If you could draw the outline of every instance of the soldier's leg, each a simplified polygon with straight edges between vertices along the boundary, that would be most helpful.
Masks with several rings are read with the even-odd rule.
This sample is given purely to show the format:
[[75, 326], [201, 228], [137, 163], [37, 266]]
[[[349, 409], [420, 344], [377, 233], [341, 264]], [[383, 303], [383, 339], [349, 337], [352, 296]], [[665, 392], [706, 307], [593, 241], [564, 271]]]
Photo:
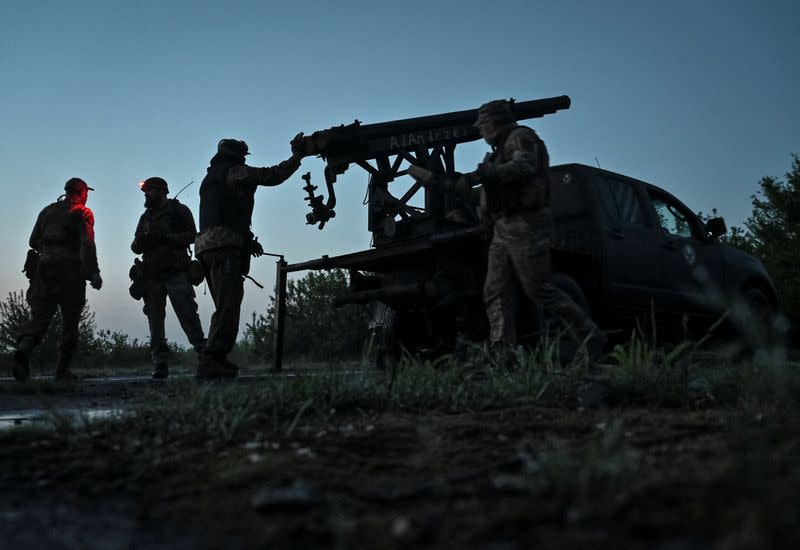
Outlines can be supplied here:
[[59, 302], [62, 320], [62, 330], [59, 341], [59, 352], [55, 375], [57, 380], [70, 381], [75, 379], [69, 368], [71, 362], [78, 346], [80, 333], [80, 319], [85, 303], [85, 282], [76, 278], [64, 284]]
[[183, 330], [194, 349], [199, 352], [203, 350], [206, 342], [198, 312], [198, 308], [195, 291], [189, 279], [188, 273], [181, 272], [173, 276], [165, 283], [166, 291], [176, 315]]
[[570, 297], [551, 282], [551, 276], [552, 272], [549, 240], [543, 239], [537, 239], [535, 235], [525, 238], [520, 238], [512, 248], [511, 256], [513, 265], [525, 293], [529, 300], [563, 322], [568, 332], [578, 343], [582, 343], [588, 338], [598, 333], [596, 326], [589, 317]]
[[165, 333], [166, 300], [167, 292], [164, 283], [157, 281], [148, 281], [147, 290], [144, 295], [145, 311], [148, 321], [150, 337], [150, 345], [151, 357], [154, 367], [154, 376], [157, 377], [156, 372], [166, 371], [168, 362], [168, 348]]
[[225, 361], [225, 357], [234, 346], [238, 332], [240, 309], [243, 296], [243, 276], [241, 272], [241, 259], [240, 250], [234, 248], [207, 251], [203, 253], [202, 261], [207, 266], [210, 282], [209, 287], [212, 292], [212, 297], [216, 306], [211, 318], [205, 350], [205, 354], [219, 361]]
[[495, 225], [495, 231], [489, 247], [487, 271], [486, 279], [483, 290], [483, 297], [490, 326], [490, 343], [495, 344], [504, 342], [513, 346], [516, 342], [516, 329], [513, 319], [513, 291], [515, 283], [515, 279], [507, 248], [506, 236], [499, 220]]
[[14, 356], [15, 362], [12, 375], [19, 381], [26, 381], [30, 375], [29, 362], [32, 351], [40, 342], [47, 330], [58, 307], [58, 301], [52, 296], [41, 296], [28, 292], [27, 299], [30, 309], [30, 318], [23, 326], [17, 340], [17, 344]]

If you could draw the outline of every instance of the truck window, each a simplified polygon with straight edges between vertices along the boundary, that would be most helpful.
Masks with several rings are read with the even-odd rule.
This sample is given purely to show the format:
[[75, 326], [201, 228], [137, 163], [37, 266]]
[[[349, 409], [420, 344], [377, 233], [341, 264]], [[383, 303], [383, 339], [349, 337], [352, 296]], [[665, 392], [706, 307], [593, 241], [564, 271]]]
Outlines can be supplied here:
[[643, 205], [635, 189], [630, 183], [612, 178], [602, 177], [598, 179], [600, 186], [600, 195], [607, 218], [611, 221], [623, 225], [633, 225], [646, 226], [647, 222]]
[[686, 207], [677, 201], [668, 196], [653, 190], [649, 190], [648, 192], [661, 227], [667, 234], [677, 237], [689, 239], [693, 237], [693, 221], [692, 216]]

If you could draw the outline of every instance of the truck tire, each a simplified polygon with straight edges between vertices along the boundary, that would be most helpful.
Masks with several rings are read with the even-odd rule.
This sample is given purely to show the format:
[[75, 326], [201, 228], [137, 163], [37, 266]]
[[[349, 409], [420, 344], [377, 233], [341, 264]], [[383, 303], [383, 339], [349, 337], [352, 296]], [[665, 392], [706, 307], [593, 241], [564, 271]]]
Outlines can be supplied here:
[[591, 312], [585, 295], [582, 289], [575, 279], [565, 273], [555, 272], [552, 275], [552, 283], [570, 297], [576, 305], [582, 309], [591, 319]]
[[749, 342], [751, 347], [761, 347], [775, 343], [775, 323], [777, 315], [776, 307], [767, 293], [759, 287], [750, 287], [743, 290], [741, 296], [747, 307], [749, 317], [738, 329], [743, 332], [742, 336]]
[[[383, 325], [380, 330], [378, 353], [376, 357], [376, 367], [384, 369], [400, 362], [404, 350], [419, 359], [433, 359], [453, 350], [456, 339], [456, 332], [455, 321], [447, 312], [421, 311], [403, 311], [391, 308], [387, 308], [384, 316]], [[435, 328], [432, 334], [423, 328], [427, 326]]]

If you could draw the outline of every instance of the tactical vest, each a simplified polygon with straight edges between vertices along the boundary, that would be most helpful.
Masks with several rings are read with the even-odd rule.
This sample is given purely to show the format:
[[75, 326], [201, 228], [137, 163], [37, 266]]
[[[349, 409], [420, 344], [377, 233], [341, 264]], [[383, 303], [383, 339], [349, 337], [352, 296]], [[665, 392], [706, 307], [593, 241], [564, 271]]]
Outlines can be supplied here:
[[[179, 232], [186, 229], [181, 225], [181, 219], [178, 212], [179, 208], [183, 205], [176, 199], [168, 199], [166, 202], [165, 211], [162, 215], [166, 222], [167, 228], [161, 228], [162, 230], [167, 229], [171, 232]], [[149, 232], [158, 231], [159, 227], [152, 227], [153, 222], [159, 221], [161, 216], [151, 215], [152, 218], [157, 218], [148, 221], [148, 226], [145, 231]]]
[[483, 185], [486, 197], [486, 207], [493, 217], [504, 216], [524, 211], [536, 211], [549, 206], [550, 202], [549, 169], [549, 157], [545, 144], [532, 129], [524, 126], [516, 126], [505, 135], [488, 160], [492, 164], [503, 164], [509, 161], [506, 152], [506, 144], [511, 134], [517, 131], [530, 131], [538, 142], [538, 149], [539, 158], [535, 160], [538, 168], [536, 173], [521, 181], [496, 182], [492, 185]]
[[[188, 270], [191, 258], [187, 247], [169, 244], [163, 244], [142, 253], [143, 274], [146, 279], [161, 279], [174, 273]], [[186, 231], [178, 211], [183, 205], [176, 199], [169, 199], [163, 211], [150, 215], [147, 223], [143, 228], [145, 232], [164, 233], [176, 233]]]
[[228, 170], [239, 163], [223, 158], [215, 157], [211, 162], [207, 174], [200, 187], [199, 232], [217, 226], [225, 226], [244, 236], [249, 235], [254, 204], [255, 187], [246, 185], [228, 185], [227, 180]]
[[67, 200], [61, 200], [48, 206], [45, 211], [40, 229], [41, 233], [41, 239], [42, 253], [55, 256], [53, 259], [57, 259], [69, 261], [79, 261], [80, 255], [80, 232], [83, 219], [80, 209], [70, 210]]

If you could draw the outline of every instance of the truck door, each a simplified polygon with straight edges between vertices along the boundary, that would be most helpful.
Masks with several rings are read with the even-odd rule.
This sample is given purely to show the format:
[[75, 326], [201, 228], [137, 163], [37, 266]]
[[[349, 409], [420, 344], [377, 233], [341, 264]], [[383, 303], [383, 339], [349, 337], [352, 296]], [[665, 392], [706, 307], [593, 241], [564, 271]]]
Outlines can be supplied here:
[[656, 215], [661, 231], [659, 238], [660, 261], [666, 285], [666, 290], [672, 297], [668, 302], [668, 309], [677, 314], [706, 314], [714, 310], [714, 301], [720, 291], [719, 284], [724, 276], [722, 272], [724, 266], [717, 256], [710, 240], [706, 237], [703, 225], [692, 211], [668, 193], [653, 187], [648, 187], [648, 195]]
[[659, 251], [653, 246], [659, 236], [645, 207], [646, 196], [639, 183], [604, 173], [595, 173], [592, 187], [596, 193], [601, 212], [601, 228], [604, 233], [606, 267], [605, 272], [609, 308], [631, 310], [638, 312], [649, 311], [652, 304], [663, 300], [662, 276], [660, 272]]

